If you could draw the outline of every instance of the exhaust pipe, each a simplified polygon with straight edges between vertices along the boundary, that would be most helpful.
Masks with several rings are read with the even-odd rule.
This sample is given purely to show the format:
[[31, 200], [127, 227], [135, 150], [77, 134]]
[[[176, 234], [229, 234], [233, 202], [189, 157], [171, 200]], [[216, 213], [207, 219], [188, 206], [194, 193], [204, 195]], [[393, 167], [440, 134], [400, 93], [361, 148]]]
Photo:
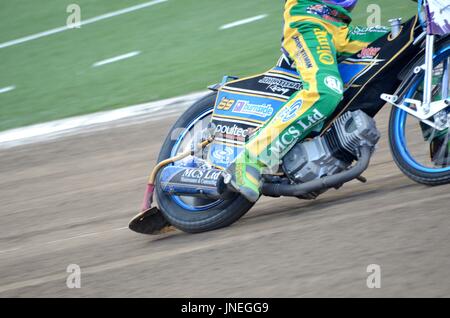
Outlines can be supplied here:
[[[170, 194], [199, 197], [214, 199], [223, 199], [229, 197], [236, 191], [224, 182], [223, 171], [216, 169], [203, 170], [198, 168], [180, 167], [169, 166], [162, 171], [161, 178], [161, 187], [164, 192]], [[318, 179], [301, 184], [264, 183], [261, 190], [262, 194], [267, 196], [276, 197], [284, 196], [297, 197], [322, 190], [336, 188], [356, 178], [362, 182], [366, 181], [360, 176], [367, 168], [369, 164], [373, 147], [368, 145], [360, 148], [360, 153], [357, 163], [350, 169], [337, 174]]]
[[198, 197], [213, 199], [221, 199], [225, 190], [225, 186], [222, 181], [222, 170], [212, 168], [207, 170], [198, 168], [190, 167], [168, 166], [162, 170], [160, 178], [160, 184], [162, 191], [171, 195], [176, 195]]
[[162, 214], [157, 207], [152, 207], [156, 176], [160, 170], [171, 163], [181, 160], [190, 155], [192, 155], [198, 150], [202, 149], [212, 142], [214, 138], [208, 138], [207, 140], [203, 141], [191, 149], [159, 163], [155, 166], [149, 178], [142, 205], [141, 212], [131, 219], [129, 223], [129, 229], [138, 233], [151, 235], [155, 235], [173, 231], [174, 229]]
[[373, 147], [367, 146], [360, 147], [360, 155], [356, 164], [350, 169], [337, 174], [326, 177], [301, 184], [282, 184], [264, 183], [262, 187], [262, 194], [273, 197], [288, 196], [296, 197], [326, 189], [339, 187], [345, 183], [357, 178], [366, 170], [369, 164]]

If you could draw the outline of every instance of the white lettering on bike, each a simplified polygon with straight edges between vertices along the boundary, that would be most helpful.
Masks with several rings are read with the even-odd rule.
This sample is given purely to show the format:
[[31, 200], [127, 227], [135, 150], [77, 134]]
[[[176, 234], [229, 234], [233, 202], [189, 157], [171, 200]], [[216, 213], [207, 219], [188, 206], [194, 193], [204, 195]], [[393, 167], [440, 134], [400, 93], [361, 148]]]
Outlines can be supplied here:
[[218, 134], [222, 134], [234, 136], [239, 137], [243, 139], [248, 136], [249, 130], [237, 126], [236, 124], [232, 126], [218, 124], [215, 129], [215, 133]]
[[285, 80], [273, 77], [269, 77], [265, 76], [257, 82], [261, 84], [266, 84], [268, 85], [268, 89], [271, 89], [273, 92], [275, 88], [280, 88], [287, 89], [287, 91], [292, 90], [290, 89], [294, 90], [298, 91], [298, 90], [302, 89], [302, 84], [301, 82], [297, 82]]
[[263, 118], [270, 117], [273, 113], [273, 109], [272, 105], [268, 104], [253, 104], [248, 101], [244, 100], [238, 100], [235, 105], [233, 109], [234, 114], [235, 113], [239, 113], [258, 116]]
[[271, 149], [273, 155], [280, 155], [296, 142], [302, 135], [305, 132], [324, 119], [326, 118], [321, 112], [316, 109], [314, 109], [311, 114], [305, 117], [301, 118], [297, 121], [298, 126], [291, 126], [272, 144]]
[[186, 169], [183, 173], [182, 177], [187, 178], [197, 179], [208, 180], [214, 180], [216, 181], [219, 177], [221, 172], [216, 170], [210, 170], [190, 169]]
[[296, 102], [288, 107], [283, 109], [280, 113], [279, 117], [282, 122], [284, 123], [289, 121], [297, 117], [298, 116], [297, 114], [299, 110], [300, 110], [303, 104], [303, 100], [297, 100]]

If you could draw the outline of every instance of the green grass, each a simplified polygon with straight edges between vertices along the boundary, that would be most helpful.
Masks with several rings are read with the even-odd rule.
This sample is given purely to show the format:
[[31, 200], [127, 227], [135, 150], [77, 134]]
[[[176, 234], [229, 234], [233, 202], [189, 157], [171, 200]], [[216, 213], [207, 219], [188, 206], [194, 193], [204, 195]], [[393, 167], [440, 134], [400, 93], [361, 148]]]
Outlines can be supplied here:
[[[242, 76], [263, 71], [273, 65], [278, 57], [282, 25], [282, 1], [262, 0], [169, 0], [168, 2], [92, 24], [11, 47], [0, 49], [0, 88], [12, 85], [18, 87], [13, 91], [0, 95], [0, 130], [82, 114], [166, 98], [204, 89], [208, 85], [219, 81], [224, 74]], [[68, 4], [76, 2], [81, 8], [82, 18], [85, 19], [145, 2], [146, 0], [5, 0], [0, 3], [0, 18], [3, 26], [0, 30], [0, 43], [64, 25], [67, 18], [66, 8]], [[415, 13], [415, 4], [408, 0], [394, 1], [382, 0], [382, 21], [399, 16], [406, 18]], [[264, 13], [270, 14], [267, 19], [220, 32], [219, 27], [224, 24]], [[143, 52], [139, 56], [126, 60], [96, 68], [90, 67], [97, 61], [137, 50]], [[354, 13], [355, 23], [364, 24], [367, 18], [366, 7], [372, 0], [362, 0]]]

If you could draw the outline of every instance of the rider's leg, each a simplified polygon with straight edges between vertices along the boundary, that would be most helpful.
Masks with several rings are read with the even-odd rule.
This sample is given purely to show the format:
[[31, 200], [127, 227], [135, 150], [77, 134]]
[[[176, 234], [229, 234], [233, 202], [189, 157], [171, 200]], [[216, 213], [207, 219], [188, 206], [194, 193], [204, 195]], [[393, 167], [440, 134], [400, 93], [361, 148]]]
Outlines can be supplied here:
[[332, 40], [332, 35], [320, 24], [305, 22], [298, 22], [285, 27], [283, 47], [295, 63], [304, 85], [304, 89], [294, 94], [291, 98], [270, 121], [255, 133], [248, 142], [244, 150], [230, 167], [229, 172], [232, 177], [231, 184], [250, 201], [255, 202], [259, 197], [260, 175], [264, 169], [277, 170], [280, 160], [298, 140], [303, 138], [315, 129], [319, 129], [324, 120], [331, 115], [342, 98], [343, 94], [343, 84], [337, 67], [336, 50]]

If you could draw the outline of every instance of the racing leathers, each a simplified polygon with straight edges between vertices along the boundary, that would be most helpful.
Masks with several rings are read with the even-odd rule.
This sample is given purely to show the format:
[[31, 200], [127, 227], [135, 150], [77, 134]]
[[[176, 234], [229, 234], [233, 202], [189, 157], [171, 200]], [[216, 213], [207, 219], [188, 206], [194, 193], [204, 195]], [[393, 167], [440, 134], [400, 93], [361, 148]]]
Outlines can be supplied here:
[[282, 51], [293, 61], [303, 83], [303, 89], [294, 94], [274, 116], [271, 120], [253, 134], [246, 144], [245, 148], [228, 169], [228, 173], [231, 177], [230, 184], [250, 201], [254, 202], [260, 197], [261, 175], [265, 171], [276, 172], [281, 159], [295, 144], [313, 131], [321, 129], [326, 118], [332, 114], [343, 97], [344, 86], [338, 68], [337, 58], [342, 55], [353, 55], [387, 33], [388, 29], [381, 27], [354, 27], [350, 26], [351, 19], [350, 12], [341, 6], [330, 4], [333, 0], [286, 0], [284, 10], [284, 25], [282, 45]]

